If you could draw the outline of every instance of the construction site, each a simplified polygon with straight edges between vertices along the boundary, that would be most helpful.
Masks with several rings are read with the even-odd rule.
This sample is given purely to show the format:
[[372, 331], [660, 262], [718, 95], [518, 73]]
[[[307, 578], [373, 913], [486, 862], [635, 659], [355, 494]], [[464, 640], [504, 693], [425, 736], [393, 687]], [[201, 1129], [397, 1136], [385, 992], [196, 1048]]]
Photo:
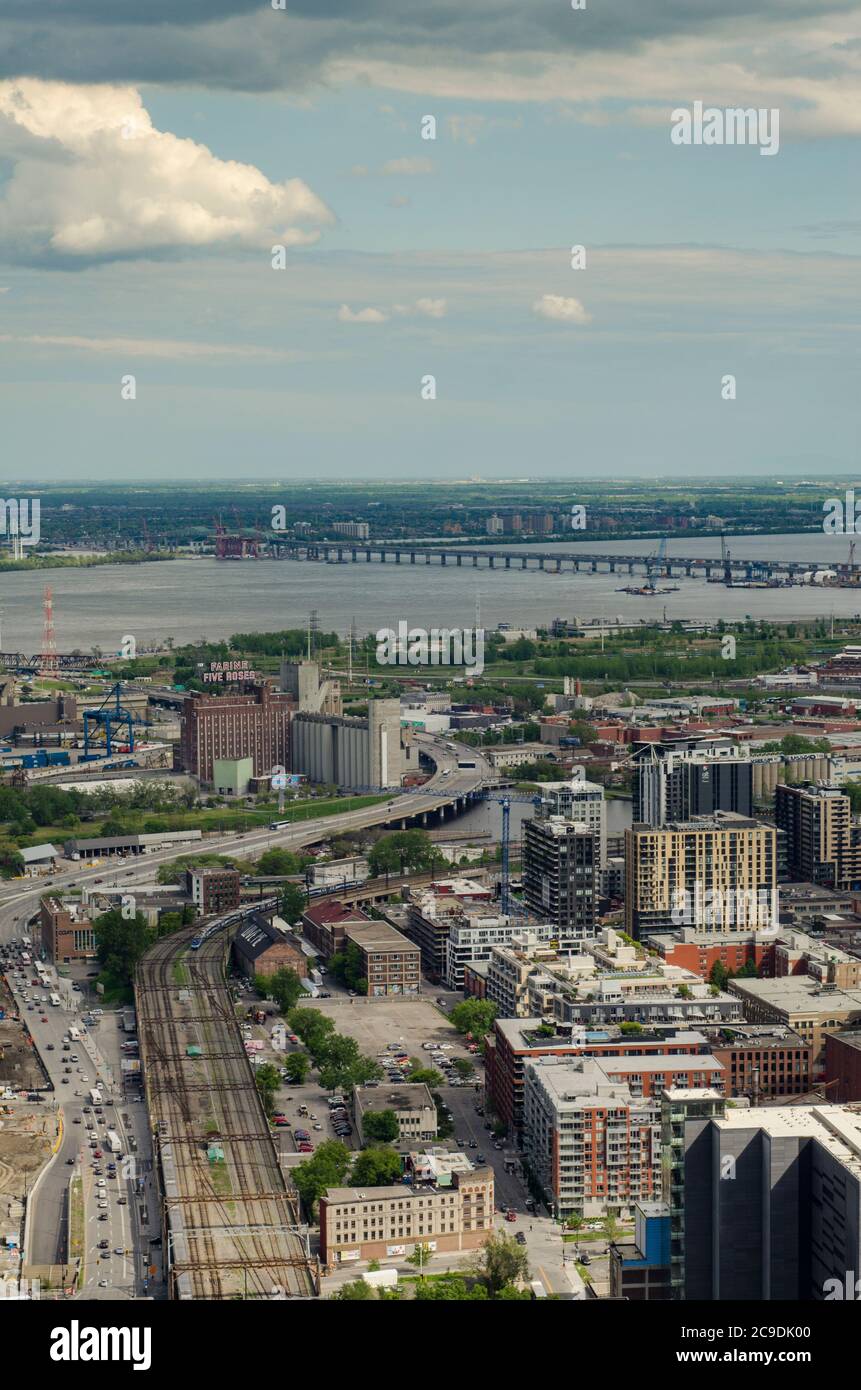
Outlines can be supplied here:
[[297, 1199], [286, 1183], [242, 1040], [226, 978], [225, 965], [231, 930], [243, 917], [239, 912], [206, 925], [205, 921], [155, 944], [138, 967], [135, 985], [141, 1056], [163, 1204], [163, 1235], [170, 1298], [181, 1300], [205, 1300], [314, 1298], [319, 1292], [319, 1269], [299, 1228]]

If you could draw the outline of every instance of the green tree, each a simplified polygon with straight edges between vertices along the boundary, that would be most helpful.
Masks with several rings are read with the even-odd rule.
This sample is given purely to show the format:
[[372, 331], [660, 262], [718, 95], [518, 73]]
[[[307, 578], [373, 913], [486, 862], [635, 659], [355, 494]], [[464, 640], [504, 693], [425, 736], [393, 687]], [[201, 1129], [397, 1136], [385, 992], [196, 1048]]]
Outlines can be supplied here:
[[709, 981], [720, 990], [724, 989], [726, 984], [731, 977], [731, 973], [727, 967], [721, 962], [716, 960], [713, 965], [709, 974]]
[[143, 914], [137, 913], [130, 920], [123, 917], [121, 909], [115, 908], [95, 918], [93, 925], [97, 957], [100, 963], [118, 985], [127, 986], [131, 984], [136, 966], [146, 951], [156, 938], [155, 929], [149, 926]]
[[361, 1278], [343, 1285], [339, 1291], [331, 1296], [333, 1301], [376, 1301], [376, 1293], [373, 1287]]
[[0, 876], [5, 879], [21, 876], [24, 872], [25, 864], [22, 856], [17, 846], [8, 841], [2, 841], [0, 845]]
[[399, 1138], [400, 1130], [396, 1112], [390, 1108], [376, 1112], [372, 1111], [365, 1115], [363, 1122], [364, 1133], [367, 1138], [383, 1143], [393, 1143]]
[[288, 883], [283, 886], [281, 897], [281, 914], [287, 923], [292, 925], [300, 919], [307, 904], [307, 896], [296, 883]]
[[465, 1081], [469, 1080], [474, 1074], [474, 1067], [472, 1062], [465, 1058], [455, 1058], [453, 1062], [453, 1067], [458, 1076]]
[[505, 1287], [529, 1276], [529, 1263], [526, 1248], [522, 1246], [513, 1238], [500, 1231], [490, 1235], [480, 1248], [476, 1261], [476, 1268], [493, 1297]]
[[402, 1176], [402, 1166], [400, 1157], [396, 1151], [387, 1147], [373, 1147], [364, 1150], [358, 1155], [354, 1163], [351, 1176], [352, 1184], [359, 1187], [388, 1186], [400, 1183]]
[[280, 1013], [286, 1015], [294, 1008], [302, 993], [303, 988], [298, 974], [289, 967], [280, 967], [272, 976], [258, 975], [255, 980], [255, 986], [261, 998], [271, 997], [276, 1002]]
[[291, 1170], [291, 1177], [308, 1212], [312, 1215], [319, 1197], [331, 1187], [342, 1186], [350, 1167], [350, 1153], [346, 1145], [336, 1140], [322, 1143], [312, 1157]]
[[255, 1069], [255, 1080], [267, 1118], [271, 1116], [274, 1109], [275, 1096], [281, 1084], [280, 1074], [275, 1066], [270, 1063], [264, 1063]]
[[[478, 1283], [471, 1285], [460, 1275], [444, 1279], [423, 1280], [415, 1287], [414, 1298], [420, 1301], [487, 1301], [488, 1296], [487, 1290], [483, 1284]], [[416, 1262], [411, 1258], [410, 1262]]]
[[449, 1015], [450, 1020], [457, 1031], [464, 1034], [470, 1033], [477, 1038], [483, 1037], [490, 1029], [497, 1012], [497, 1006], [489, 1000], [467, 999], [453, 1007]]
[[287, 1081], [293, 1085], [303, 1085], [310, 1069], [310, 1061], [306, 1053], [296, 1052], [286, 1055], [284, 1062], [284, 1068], [287, 1073]]
[[443, 1074], [437, 1070], [432, 1068], [424, 1068], [417, 1064], [416, 1069], [410, 1072], [409, 1077], [410, 1083], [417, 1084], [424, 1084], [433, 1089], [442, 1085], [444, 1081]]
[[335, 1024], [321, 1012], [310, 1008], [297, 1007], [288, 1014], [287, 1020], [292, 1031], [299, 1036], [310, 1052], [312, 1059], [316, 1062], [323, 1057], [326, 1039], [335, 1032]]
[[285, 849], [279, 848], [269, 848], [257, 860], [256, 867], [258, 874], [265, 876], [274, 876], [298, 874], [301, 870], [301, 862], [298, 856]]
[[416, 1243], [411, 1255], [407, 1257], [406, 1263], [410, 1264], [419, 1269], [422, 1282], [424, 1279], [424, 1271], [427, 1265], [433, 1257], [433, 1253], [427, 1243]]

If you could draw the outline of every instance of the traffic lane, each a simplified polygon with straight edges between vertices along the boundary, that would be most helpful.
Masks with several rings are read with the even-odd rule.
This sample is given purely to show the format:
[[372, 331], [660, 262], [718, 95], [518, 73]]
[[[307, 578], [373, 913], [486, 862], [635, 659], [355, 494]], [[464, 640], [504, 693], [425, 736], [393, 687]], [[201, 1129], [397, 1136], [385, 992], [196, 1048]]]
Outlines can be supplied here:
[[470, 1156], [475, 1158], [479, 1151], [484, 1154], [486, 1164], [494, 1170], [495, 1202], [507, 1209], [513, 1208], [520, 1214], [526, 1215], [526, 1200], [528, 1192], [523, 1182], [514, 1174], [506, 1172], [504, 1167], [506, 1156], [517, 1157], [507, 1145], [498, 1149], [491, 1133], [486, 1127], [486, 1116], [477, 1115], [475, 1105], [483, 1105], [483, 1091], [476, 1092], [472, 1087], [441, 1087], [439, 1093], [453, 1114], [454, 1138], [465, 1137], [467, 1141], [474, 1139], [477, 1145], [476, 1150], [469, 1149]]

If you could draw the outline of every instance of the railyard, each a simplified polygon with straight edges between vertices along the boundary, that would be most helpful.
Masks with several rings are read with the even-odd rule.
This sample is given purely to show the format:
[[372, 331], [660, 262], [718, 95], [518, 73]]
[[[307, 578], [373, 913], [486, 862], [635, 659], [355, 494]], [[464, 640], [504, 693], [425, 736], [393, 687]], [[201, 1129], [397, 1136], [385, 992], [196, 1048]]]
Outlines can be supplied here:
[[200, 925], [154, 944], [138, 968], [136, 988], [141, 1054], [163, 1200], [163, 1237], [172, 1299], [217, 1300], [240, 1298], [313, 1298], [319, 1291], [317, 1266], [299, 1229], [296, 1199], [286, 1185], [241, 1037], [225, 976], [225, 961], [230, 929], [216, 930], [194, 951], [190, 946]]

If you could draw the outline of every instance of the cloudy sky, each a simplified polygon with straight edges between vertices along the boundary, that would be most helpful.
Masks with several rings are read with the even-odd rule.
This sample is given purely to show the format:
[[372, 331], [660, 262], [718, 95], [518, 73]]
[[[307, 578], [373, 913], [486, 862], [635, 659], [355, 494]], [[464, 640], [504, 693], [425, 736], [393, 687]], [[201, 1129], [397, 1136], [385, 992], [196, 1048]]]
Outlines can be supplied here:
[[[581, 11], [564, 0], [295, 0], [282, 11], [267, 0], [3, 0], [0, 9], [0, 392], [6, 477], [58, 479], [373, 477], [702, 476], [858, 471], [861, 0], [588, 0]], [[698, 103], [779, 111], [779, 152], [768, 158], [752, 145], [675, 145], [670, 112]], [[725, 377], [735, 376], [736, 400], [723, 399]], [[585, 247], [585, 266], [572, 267], [572, 246]]]

